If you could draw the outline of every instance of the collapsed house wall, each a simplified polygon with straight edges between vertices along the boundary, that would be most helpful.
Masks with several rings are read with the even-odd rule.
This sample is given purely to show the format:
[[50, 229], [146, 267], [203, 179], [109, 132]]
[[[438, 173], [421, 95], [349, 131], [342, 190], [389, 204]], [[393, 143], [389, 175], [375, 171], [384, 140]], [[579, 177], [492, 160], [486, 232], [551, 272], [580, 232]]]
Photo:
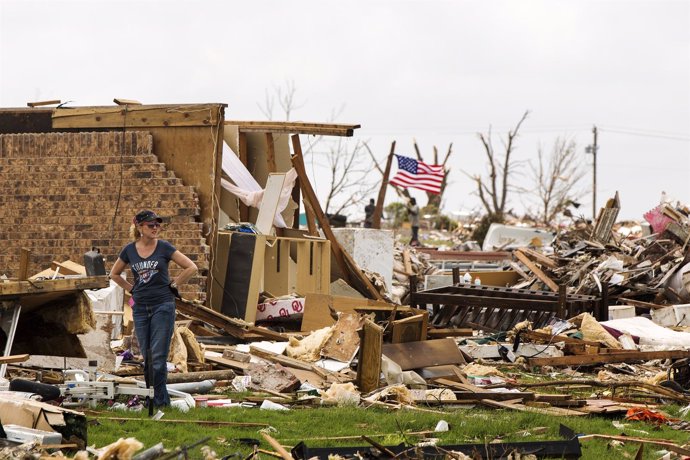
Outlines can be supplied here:
[[186, 285], [183, 292], [190, 298], [204, 298], [209, 253], [198, 217], [200, 213], [198, 198], [193, 188], [185, 185], [153, 154], [153, 138], [148, 132], [127, 132], [11, 134], [0, 135], [0, 200], [3, 210], [0, 220], [0, 273], [12, 277], [17, 276], [20, 265], [21, 248], [31, 249], [28, 273], [36, 273], [50, 266], [52, 260], [72, 260], [81, 262], [84, 254], [94, 246], [100, 248], [108, 265], [112, 265], [123, 245], [129, 241], [128, 231], [133, 216], [140, 208], [150, 208], [169, 219], [161, 235], [198, 264], [201, 273]]
[[[198, 264], [201, 273], [180, 292], [190, 298], [204, 300], [207, 292], [206, 279], [218, 224], [218, 198], [220, 194], [220, 168], [225, 104], [188, 104], [184, 105], [134, 105], [101, 107], [25, 108], [0, 108], [0, 134], [33, 133], [39, 140], [24, 138], [11, 148], [18, 149], [12, 171], [0, 152], [0, 186], [7, 209], [19, 209], [22, 205], [15, 196], [22, 196], [25, 204], [48, 210], [60, 208], [47, 229], [36, 225], [24, 229], [45, 236], [23, 237], [9, 241], [9, 234], [33, 220], [10, 218], [4, 212], [0, 224], [1, 243], [0, 274], [15, 276], [19, 266], [17, 255], [25, 240], [58, 240], [53, 244], [26, 243], [33, 253], [29, 273], [45, 269], [53, 259], [61, 261], [68, 257], [81, 263], [84, 251], [96, 245], [103, 251], [110, 265], [127, 236], [108, 234], [114, 231], [126, 231], [133, 215], [141, 208], [148, 207], [171, 219], [162, 235]], [[125, 146], [135, 130], [148, 138], [145, 151], [139, 151], [137, 161], [126, 160], [119, 203], [114, 205], [112, 199], [101, 194], [112, 191], [113, 184], [105, 181], [132, 152], [121, 148], [121, 138], [125, 136]], [[20, 159], [32, 157], [31, 149], [44, 142], [39, 136], [59, 132], [110, 136], [106, 138], [87, 137], [52, 146], [41, 158], [50, 157], [48, 162], [38, 159], [33, 166], [46, 165], [38, 176]], [[49, 169], [54, 172], [70, 172], [71, 195], [59, 192], [65, 185], [57, 179], [41, 175]], [[90, 166], [90, 171], [67, 171], [78, 163]], [[33, 210], [29, 217], [44, 219], [49, 216]], [[84, 225], [75, 227], [74, 220], [79, 215], [84, 215]], [[88, 211], [101, 202], [102, 214]], [[13, 179], [31, 181], [30, 185], [10, 183]], [[88, 214], [77, 213], [82, 203]], [[69, 201], [80, 204], [64, 205], [59, 201]], [[110, 156], [106, 162], [93, 157]], [[132, 144], [131, 148], [136, 150], [144, 144]], [[182, 187], [173, 191], [159, 187]], [[31, 187], [30, 192], [16, 187]], [[69, 149], [79, 149], [84, 155]], [[116, 179], [119, 194], [119, 174]], [[67, 160], [75, 155], [80, 159]]]

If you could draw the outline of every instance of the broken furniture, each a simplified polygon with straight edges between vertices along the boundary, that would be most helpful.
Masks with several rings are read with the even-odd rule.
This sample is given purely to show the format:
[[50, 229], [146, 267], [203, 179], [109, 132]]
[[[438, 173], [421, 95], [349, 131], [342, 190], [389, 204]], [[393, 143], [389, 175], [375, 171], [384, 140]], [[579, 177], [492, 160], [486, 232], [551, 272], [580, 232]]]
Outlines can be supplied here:
[[431, 321], [433, 326], [444, 327], [451, 323], [458, 327], [468, 326], [473, 328], [495, 331], [509, 330], [519, 322], [529, 319], [535, 328], [544, 327], [553, 317], [564, 318], [571, 317], [583, 312], [593, 312], [596, 319], [605, 320], [606, 295], [599, 298], [593, 296], [565, 294], [565, 286], [561, 286], [558, 293], [547, 291], [536, 291], [480, 285], [459, 284], [422, 291], [415, 291], [416, 280], [411, 280], [410, 305], [416, 308], [424, 309], [430, 306], [433, 312]]
[[315, 293], [328, 294], [330, 286], [330, 241], [319, 238], [298, 238], [276, 237], [239, 232], [219, 232], [217, 237], [216, 256], [214, 260], [212, 272], [214, 282], [209, 300], [210, 307], [228, 317], [239, 318], [251, 323], [255, 321], [260, 292], [265, 291], [275, 297], [296, 293]]

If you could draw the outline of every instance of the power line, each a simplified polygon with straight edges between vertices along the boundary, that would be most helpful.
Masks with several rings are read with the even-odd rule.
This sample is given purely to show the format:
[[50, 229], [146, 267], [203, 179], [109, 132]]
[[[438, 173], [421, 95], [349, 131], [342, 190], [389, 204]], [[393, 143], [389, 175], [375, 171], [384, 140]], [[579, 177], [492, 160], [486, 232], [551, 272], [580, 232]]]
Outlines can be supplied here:
[[623, 129], [609, 128], [604, 127], [600, 130], [606, 132], [631, 135], [643, 137], [660, 138], [672, 140], [678, 140], [688, 142], [690, 142], [690, 137], [684, 136], [681, 134], [671, 133], [673, 134], [659, 134], [637, 130], [630, 129], [630, 130]]

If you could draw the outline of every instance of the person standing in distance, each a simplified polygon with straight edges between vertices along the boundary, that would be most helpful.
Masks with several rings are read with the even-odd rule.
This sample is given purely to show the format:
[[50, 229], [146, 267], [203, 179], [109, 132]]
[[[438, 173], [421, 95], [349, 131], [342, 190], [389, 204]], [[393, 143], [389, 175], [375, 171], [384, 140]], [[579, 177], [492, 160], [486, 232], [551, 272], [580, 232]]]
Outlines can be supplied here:
[[365, 206], [365, 216], [364, 227], [367, 228], [372, 228], [373, 221], [373, 217], [375, 210], [376, 206], [375, 205], [375, 199], [371, 198], [369, 204]]
[[[176, 249], [173, 245], [159, 237], [162, 220], [156, 213], [150, 210], [143, 210], [134, 217], [130, 233], [134, 241], [128, 244], [123, 248], [110, 273], [110, 278], [126, 291], [130, 292], [134, 301], [133, 316], [136, 334], [140, 348], [146, 360], [150, 359], [151, 363], [145, 362], [145, 368], [151, 365], [153, 381], [148, 383], [154, 388], [153, 406], [167, 406], [171, 404], [167, 388], [167, 360], [175, 322], [175, 297], [179, 297], [178, 286], [188, 281], [197, 271], [197, 266], [186, 256]], [[174, 279], [170, 280], [168, 268], [171, 259], [184, 270]], [[120, 275], [128, 265], [131, 270], [134, 278], [131, 284]], [[150, 348], [150, 356], [146, 355]]]
[[408, 216], [411, 224], [412, 231], [412, 235], [409, 245], [419, 245], [418, 235], [419, 225], [419, 208], [414, 197], [411, 197], [407, 205]]

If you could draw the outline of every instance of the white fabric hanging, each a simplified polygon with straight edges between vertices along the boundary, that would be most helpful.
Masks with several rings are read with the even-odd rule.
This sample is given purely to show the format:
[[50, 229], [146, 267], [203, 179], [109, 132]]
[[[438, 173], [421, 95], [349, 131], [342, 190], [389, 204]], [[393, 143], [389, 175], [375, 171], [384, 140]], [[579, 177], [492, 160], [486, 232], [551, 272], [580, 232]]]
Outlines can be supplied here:
[[[254, 178], [234, 152], [230, 148], [224, 141], [223, 146], [222, 169], [225, 174], [232, 179], [233, 183], [221, 178], [221, 185], [224, 189], [238, 197], [242, 202], [248, 206], [259, 208], [264, 194], [264, 190]], [[286, 228], [287, 226], [281, 214], [282, 211], [287, 207], [297, 175], [295, 170], [292, 167], [286, 174], [285, 182], [281, 192], [280, 198], [274, 219], [274, 226], [278, 228]]]

